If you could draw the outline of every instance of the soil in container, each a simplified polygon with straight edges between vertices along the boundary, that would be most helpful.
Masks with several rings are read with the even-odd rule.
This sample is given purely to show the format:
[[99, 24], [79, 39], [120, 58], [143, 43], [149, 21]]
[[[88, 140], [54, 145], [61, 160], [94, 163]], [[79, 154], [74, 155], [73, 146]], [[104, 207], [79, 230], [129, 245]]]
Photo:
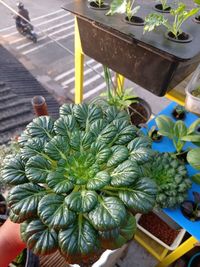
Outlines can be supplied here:
[[180, 120], [184, 120], [186, 115], [186, 111], [184, 107], [182, 106], [178, 105], [173, 109], [172, 114], [172, 115], [175, 119]]
[[195, 89], [190, 93], [194, 96], [200, 98], [200, 85], [198, 88]]
[[170, 13], [171, 7], [168, 7], [164, 9], [163, 8], [162, 4], [158, 4], [154, 6], [154, 9], [159, 12], [164, 13]]
[[151, 113], [148, 109], [143, 103], [139, 101], [140, 102], [134, 103], [132, 103], [129, 108], [129, 112], [132, 124], [136, 125], [134, 126], [140, 126], [138, 125], [143, 124], [147, 122], [150, 117]]
[[179, 33], [177, 39], [174, 34], [171, 32], [167, 32], [165, 35], [167, 38], [168, 39], [175, 42], [182, 43], [187, 43], [191, 42], [193, 38], [192, 37], [189, 33], [183, 32], [180, 34]]
[[162, 135], [159, 134], [157, 129], [153, 130], [150, 134], [150, 138], [155, 142], [160, 142], [162, 139]]
[[178, 154], [176, 154], [176, 158], [186, 164], [188, 163], [187, 160], [187, 156], [188, 150], [184, 151], [182, 151]]
[[89, 2], [89, 7], [96, 10], [108, 10], [110, 8], [108, 4], [106, 3], [102, 3], [100, 7], [95, 1], [91, 1], [93, 2]]
[[124, 21], [129, 24], [137, 26], [143, 26], [144, 24], [144, 20], [140, 17], [136, 16], [132, 16], [130, 20], [129, 21], [128, 17], [125, 17]]
[[196, 23], [200, 23], [200, 15], [199, 15], [195, 17], [194, 20]]
[[170, 246], [178, 235], [179, 234], [179, 230], [175, 230], [169, 227], [170, 226], [163, 221], [155, 214], [152, 212], [151, 212], [147, 214], [143, 214], [140, 218], [138, 223], [144, 228], [156, 237], [162, 241], [166, 244]]

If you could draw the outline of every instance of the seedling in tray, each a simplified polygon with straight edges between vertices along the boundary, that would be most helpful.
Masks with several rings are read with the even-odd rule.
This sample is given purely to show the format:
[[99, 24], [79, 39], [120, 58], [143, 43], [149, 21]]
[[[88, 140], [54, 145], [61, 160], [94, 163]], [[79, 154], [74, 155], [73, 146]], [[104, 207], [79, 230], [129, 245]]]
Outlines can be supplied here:
[[200, 9], [200, 8], [194, 8], [188, 11], [186, 10], [186, 6], [185, 4], [180, 2], [177, 8], [175, 9], [171, 9], [170, 13], [174, 18], [174, 20], [172, 24], [169, 22], [167, 18], [160, 14], [149, 14], [145, 19], [145, 23], [144, 32], [153, 30], [157, 27], [161, 25], [165, 26], [167, 29], [167, 38], [171, 39], [172, 40], [174, 39], [175, 41], [180, 40], [180, 41], [191, 40], [190, 35], [187, 33], [183, 32], [181, 28], [183, 23], [187, 20], [192, 16], [196, 14]]

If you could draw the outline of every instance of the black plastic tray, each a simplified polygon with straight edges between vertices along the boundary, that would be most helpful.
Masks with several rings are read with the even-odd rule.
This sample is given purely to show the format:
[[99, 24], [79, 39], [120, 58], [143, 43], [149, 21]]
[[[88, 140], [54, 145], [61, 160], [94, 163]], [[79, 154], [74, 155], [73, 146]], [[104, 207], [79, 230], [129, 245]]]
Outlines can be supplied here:
[[[191, 17], [183, 26], [183, 30], [190, 33], [193, 37], [192, 43], [177, 43], [166, 39], [165, 34], [166, 31], [164, 27], [160, 27], [155, 31], [149, 33], [143, 34], [143, 27], [126, 24], [123, 20], [123, 15], [117, 14], [110, 16], [105, 16], [106, 10], [93, 10], [89, 8], [87, 0], [76, 0], [64, 6], [64, 9], [76, 15], [78, 19], [78, 23], [83, 51], [84, 53], [105, 65], [129, 79], [150, 91], [156, 95], [163, 96], [167, 91], [171, 89], [188, 76], [196, 67], [200, 61], [200, 24], [195, 23]], [[145, 17], [149, 13], [155, 12], [152, 8], [155, 3], [149, 4], [142, 4], [137, 16]], [[169, 13], [164, 15], [170, 18]]]

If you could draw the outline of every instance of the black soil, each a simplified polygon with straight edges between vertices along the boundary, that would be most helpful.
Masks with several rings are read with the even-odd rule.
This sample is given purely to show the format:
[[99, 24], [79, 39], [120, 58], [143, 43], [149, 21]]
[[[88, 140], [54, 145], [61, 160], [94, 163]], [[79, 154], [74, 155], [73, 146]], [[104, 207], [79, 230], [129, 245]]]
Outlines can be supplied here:
[[155, 9], [159, 11], [169, 13], [171, 9], [171, 7], [168, 7], [164, 9], [163, 8], [162, 4], [157, 4], [156, 6], [155, 4]]
[[133, 23], [131, 24], [138, 25], [136, 24], [140, 25], [144, 25], [144, 20], [140, 17], [136, 16], [132, 16], [130, 21], [127, 16], [126, 18], [125, 16], [125, 21], [128, 23]]
[[183, 32], [177, 36], [179, 37], [177, 39], [174, 34], [171, 32], [169, 32], [168, 35], [170, 38], [181, 40], [183, 41], [184, 40], [188, 40], [189, 39], [189, 35], [187, 33]]
[[133, 124], [137, 126], [142, 123], [146, 123], [148, 119], [148, 113], [144, 106], [140, 103], [132, 103], [129, 109], [132, 125]]

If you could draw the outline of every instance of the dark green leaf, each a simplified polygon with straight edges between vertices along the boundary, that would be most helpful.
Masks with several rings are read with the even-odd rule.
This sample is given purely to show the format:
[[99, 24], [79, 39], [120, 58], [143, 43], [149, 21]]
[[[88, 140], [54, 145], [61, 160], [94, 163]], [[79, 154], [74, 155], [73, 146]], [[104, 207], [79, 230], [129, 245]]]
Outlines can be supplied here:
[[77, 125], [75, 118], [71, 115], [67, 115], [69, 116], [60, 117], [58, 120], [55, 121], [54, 125], [54, 129], [56, 133], [57, 134], [62, 136], [69, 137], [70, 139], [71, 132], [72, 132], [76, 129]]
[[15, 185], [24, 183], [28, 182], [28, 180], [25, 173], [25, 163], [20, 156], [21, 155], [18, 155], [13, 158], [8, 160], [5, 165], [3, 170], [2, 171], [2, 178], [3, 182], [8, 184]]
[[51, 228], [51, 227], [57, 230], [67, 228], [70, 224], [74, 222], [76, 217], [74, 213], [68, 209], [64, 202], [64, 196], [53, 194], [48, 194], [48, 195], [42, 198], [39, 203], [38, 210], [38, 214], [43, 223]]
[[157, 187], [154, 181], [153, 181], [148, 178], [142, 178], [139, 180], [133, 185], [127, 189], [121, 190], [121, 192], [119, 188], [119, 196], [120, 198], [127, 207], [136, 212], [139, 212], [144, 213], [152, 210], [155, 204], [155, 197], [157, 193]]
[[45, 139], [36, 138], [36, 137], [31, 140], [29, 141], [28, 142], [22, 149], [21, 152], [22, 157], [24, 157], [26, 159], [30, 159], [32, 157], [42, 153], [45, 145], [46, 144]]
[[69, 142], [66, 137], [60, 136], [55, 136], [55, 137], [51, 139], [51, 141], [46, 144], [45, 149], [46, 154], [52, 159], [55, 160], [60, 160], [61, 158], [66, 159], [69, 151]]
[[[117, 145], [122, 145], [126, 144], [132, 140], [137, 136], [137, 132], [138, 130], [135, 126], [131, 125], [129, 125], [125, 127], [119, 131], [118, 132], [118, 137], [114, 139], [116, 140], [115, 143]], [[119, 122], [120, 124], [120, 121]]]
[[89, 180], [87, 184], [87, 188], [90, 190], [99, 190], [105, 186], [106, 185], [108, 185], [111, 179], [110, 175], [105, 171], [100, 171], [102, 172], [98, 172], [94, 177]]
[[129, 154], [129, 153], [128, 149], [124, 146], [117, 145], [119, 146], [113, 146], [112, 149], [113, 154], [112, 154], [107, 163], [108, 168], [109, 167], [113, 167], [116, 166], [124, 161], [128, 158]]
[[102, 231], [115, 228], [120, 226], [124, 221], [126, 217], [126, 210], [123, 204], [118, 198], [114, 197], [104, 197], [97, 205], [89, 214], [89, 217], [96, 229]]
[[121, 122], [125, 121], [129, 121], [130, 123], [130, 118], [127, 112], [125, 111], [119, 111], [115, 106], [111, 106], [109, 107], [105, 110], [106, 120], [110, 123], [114, 121], [115, 120], [121, 120]]
[[98, 137], [97, 140], [97, 142], [101, 142], [107, 144], [111, 143], [114, 139], [117, 133], [117, 129], [114, 125], [110, 124], [108, 124], [101, 132]]
[[28, 123], [27, 130], [29, 135], [30, 133], [31, 137], [43, 138], [46, 140], [47, 138], [47, 140], [53, 137], [54, 133], [53, 126], [54, 128], [54, 123], [52, 119], [50, 117], [46, 116], [36, 117], [29, 125]]
[[41, 156], [35, 156], [31, 158], [30, 158], [26, 164], [25, 171], [27, 177], [31, 182], [36, 183], [45, 183], [46, 181], [46, 179], [51, 169], [51, 165], [48, 160]]
[[126, 161], [125, 161], [119, 165], [112, 171], [110, 175], [112, 179], [110, 183], [114, 186], [128, 186], [134, 183], [136, 179], [138, 179], [139, 173], [139, 169], [138, 164], [129, 160], [128, 160]]
[[63, 104], [60, 108], [60, 112], [59, 110], [60, 116], [64, 116], [71, 115], [73, 114], [73, 110], [74, 104]]
[[62, 170], [62, 171], [57, 170], [57, 171], [49, 173], [46, 181], [48, 185], [55, 193], [59, 194], [66, 193], [72, 189], [73, 189], [74, 185], [68, 178], [68, 177], [65, 173], [63, 169]]
[[34, 218], [37, 213], [37, 208], [39, 201], [43, 198], [46, 193], [46, 189], [38, 185], [30, 183], [26, 183], [26, 184], [19, 185], [13, 188], [12, 189], [9, 194], [8, 199], [8, 203], [11, 208], [15, 214], [20, 215], [20, 218], [25, 220], [29, 218]]
[[128, 148], [130, 152], [130, 159], [137, 162], [138, 164], [142, 164], [152, 159], [155, 153], [150, 147], [151, 147], [151, 142], [150, 138], [146, 137], [138, 137], [136, 138], [128, 144]]
[[81, 212], [83, 213], [88, 212], [94, 208], [96, 206], [97, 202], [97, 196], [96, 192], [92, 191], [83, 190], [78, 192], [73, 192], [66, 197], [65, 200], [66, 203], [70, 210], [77, 212]]
[[79, 217], [77, 221], [69, 226], [67, 229], [59, 232], [59, 244], [61, 251], [61, 252], [65, 257], [68, 262], [72, 263], [76, 262], [81, 262], [81, 258], [85, 256], [89, 257], [91, 253], [95, 253], [95, 252], [99, 246], [98, 238], [97, 237], [97, 233], [95, 230], [88, 221], [86, 221], [80, 214]]
[[96, 142], [98, 143], [93, 143], [91, 146], [91, 151], [93, 155], [94, 153], [96, 160], [96, 162], [100, 164], [105, 163], [106, 163], [112, 152], [110, 148], [105, 144], [100, 142]]
[[23, 235], [29, 249], [30, 249], [36, 254], [42, 255], [46, 255], [52, 253], [57, 250], [58, 242], [58, 237], [56, 231], [43, 224], [40, 220], [34, 220], [27, 224], [27, 226], [25, 232]]

